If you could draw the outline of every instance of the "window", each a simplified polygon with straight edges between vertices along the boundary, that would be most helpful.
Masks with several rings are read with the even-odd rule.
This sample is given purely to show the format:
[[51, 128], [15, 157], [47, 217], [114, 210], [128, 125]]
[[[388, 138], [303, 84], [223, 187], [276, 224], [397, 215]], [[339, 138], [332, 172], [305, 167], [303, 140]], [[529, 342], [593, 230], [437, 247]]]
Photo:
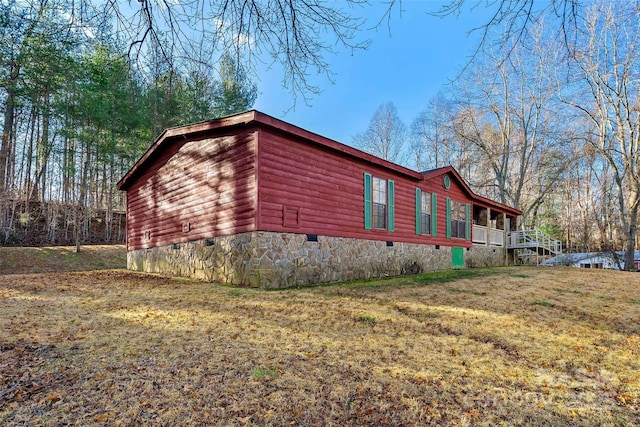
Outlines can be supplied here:
[[451, 237], [456, 238], [466, 238], [466, 233], [465, 208], [463, 204], [452, 200], [451, 221]]
[[431, 222], [432, 220], [431, 194], [429, 193], [422, 192], [421, 197], [421, 219], [420, 217], [421, 225], [421, 234], [431, 234], [431, 230], [432, 226]]
[[435, 193], [423, 193], [420, 188], [415, 188], [415, 233], [418, 235], [430, 235], [435, 237], [437, 233], [436, 221], [437, 207], [437, 197]]
[[378, 177], [374, 177], [368, 173], [364, 173], [364, 227], [366, 230], [375, 229], [382, 229], [390, 232], [394, 231], [394, 180], [386, 180]]
[[380, 229], [387, 229], [387, 183], [384, 179], [373, 177], [373, 228]]
[[451, 201], [450, 206], [450, 236], [453, 238], [459, 238], [466, 239], [467, 237], [466, 231], [467, 227], [466, 220], [466, 208], [465, 204], [455, 201]]
[[448, 175], [444, 175], [443, 180], [443, 187], [447, 190], [451, 189], [450, 188], [451, 183], [450, 179]]

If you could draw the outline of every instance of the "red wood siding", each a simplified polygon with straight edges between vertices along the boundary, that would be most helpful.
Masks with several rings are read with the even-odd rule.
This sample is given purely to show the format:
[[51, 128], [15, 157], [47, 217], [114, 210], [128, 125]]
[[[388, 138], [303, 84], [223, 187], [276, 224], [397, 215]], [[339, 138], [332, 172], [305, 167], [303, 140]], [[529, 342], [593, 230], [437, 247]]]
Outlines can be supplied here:
[[256, 194], [255, 167], [255, 131], [247, 128], [224, 135], [175, 142], [159, 153], [154, 161], [127, 191], [127, 249], [133, 250], [255, 230]]
[[[471, 240], [446, 237], [446, 199], [485, 206], [516, 218], [520, 211], [474, 194], [452, 167], [441, 168], [422, 174], [383, 160], [255, 111], [251, 111], [228, 117], [166, 130], [118, 184], [118, 188], [127, 192], [127, 246], [132, 250], [257, 230], [303, 233], [355, 238], [469, 247]], [[394, 182], [394, 231], [373, 229], [364, 230], [364, 174]], [[416, 234], [416, 189], [437, 195], [437, 235]], [[444, 173], [450, 177], [451, 187], [447, 190], [441, 185]]]
[[[424, 192], [432, 193], [437, 195], [437, 240], [443, 243], [438, 243], [440, 244], [452, 246], [471, 247], [471, 239], [455, 238], [446, 239], [446, 233], [447, 225], [446, 216], [446, 199], [448, 198], [452, 201], [456, 201], [465, 204], [472, 204], [472, 200], [466, 191], [454, 177], [449, 174], [450, 182], [450, 186], [447, 190], [443, 184], [443, 176], [439, 176], [425, 180], [417, 185]], [[472, 222], [472, 217], [467, 219]]]
[[[391, 241], [471, 247], [471, 240], [446, 238], [446, 197], [465, 203], [472, 203], [471, 198], [455, 179], [451, 178], [451, 189], [445, 190], [442, 185], [441, 176], [426, 181], [399, 173], [355, 157], [347, 156], [317, 144], [265, 129], [259, 131], [258, 178], [259, 186], [258, 193], [259, 207], [258, 228], [267, 231], [303, 233]], [[364, 175], [365, 171], [376, 177], [395, 181], [395, 232], [377, 229], [364, 230]], [[415, 190], [417, 186], [424, 192], [437, 193], [437, 236], [415, 235]], [[292, 212], [297, 211], [298, 222], [291, 221]]]

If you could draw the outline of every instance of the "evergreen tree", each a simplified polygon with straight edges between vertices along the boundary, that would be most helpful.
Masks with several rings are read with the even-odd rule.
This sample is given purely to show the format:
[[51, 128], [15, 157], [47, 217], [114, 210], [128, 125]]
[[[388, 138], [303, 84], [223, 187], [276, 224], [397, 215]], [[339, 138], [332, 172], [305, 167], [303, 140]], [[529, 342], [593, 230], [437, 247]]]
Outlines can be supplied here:
[[255, 101], [257, 94], [257, 86], [248, 78], [244, 69], [241, 65], [234, 61], [230, 54], [225, 54], [220, 63], [220, 80], [215, 82], [213, 90], [214, 116], [219, 117], [230, 115], [250, 109]]

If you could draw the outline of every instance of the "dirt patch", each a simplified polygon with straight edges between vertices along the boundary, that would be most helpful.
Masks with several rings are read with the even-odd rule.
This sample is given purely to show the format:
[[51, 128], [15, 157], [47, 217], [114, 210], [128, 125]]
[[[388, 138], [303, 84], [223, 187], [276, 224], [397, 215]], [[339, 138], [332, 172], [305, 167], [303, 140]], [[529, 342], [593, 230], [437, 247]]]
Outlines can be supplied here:
[[426, 275], [301, 289], [270, 291], [237, 288], [114, 270], [91, 272], [0, 276], [0, 425], [302, 425], [309, 426], [492, 425], [639, 425], [640, 411], [640, 274], [562, 269], [504, 269], [483, 270], [457, 278]]

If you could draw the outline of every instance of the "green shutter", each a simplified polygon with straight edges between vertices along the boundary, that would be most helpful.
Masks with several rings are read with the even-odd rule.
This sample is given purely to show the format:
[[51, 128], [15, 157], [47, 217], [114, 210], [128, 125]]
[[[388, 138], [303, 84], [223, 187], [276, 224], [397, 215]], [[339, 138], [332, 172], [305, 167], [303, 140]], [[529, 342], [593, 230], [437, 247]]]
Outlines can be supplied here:
[[451, 238], [451, 200], [447, 196], [446, 201], [446, 238], [449, 239]]
[[471, 232], [470, 210], [470, 204], [466, 203], [466, 214], [465, 218], [466, 228], [466, 240], [470, 240], [471, 238], [470, 234]]
[[431, 207], [432, 211], [432, 219], [431, 217], [432, 228], [431, 233], [434, 238], [437, 234], [437, 196], [434, 192], [432, 195], [432, 203]]
[[389, 179], [388, 184], [388, 231], [393, 233], [394, 229], [394, 181]]
[[372, 177], [370, 173], [365, 173], [364, 176], [364, 228], [369, 231], [372, 227], [372, 206], [371, 202], [372, 190]]
[[415, 222], [416, 220], [415, 227], [415, 233], [418, 235], [422, 234], [421, 233], [421, 191], [418, 187], [415, 190]]

